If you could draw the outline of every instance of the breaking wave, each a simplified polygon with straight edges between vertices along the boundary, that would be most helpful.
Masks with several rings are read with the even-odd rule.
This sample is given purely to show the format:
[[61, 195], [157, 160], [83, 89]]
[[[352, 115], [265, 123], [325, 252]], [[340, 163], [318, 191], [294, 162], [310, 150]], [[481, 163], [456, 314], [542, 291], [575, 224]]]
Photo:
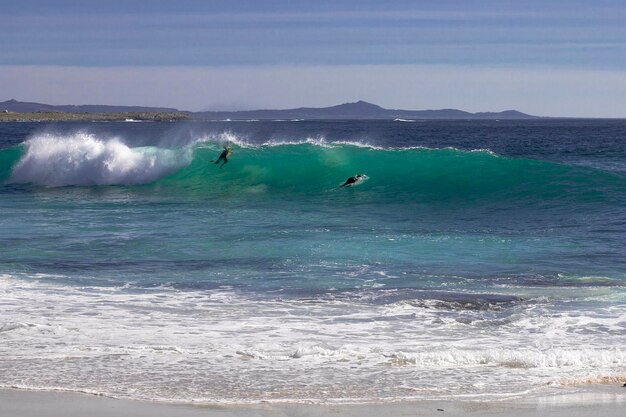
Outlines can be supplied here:
[[185, 149], [173, 150], [151, 147], [131, 148], [116, 138], [104, 140], [87, 133], [77, 133], [66, 138], [47, 134], [29, 139], [23, 144], [24, 153], [12, 169], [10, 181], [16, 183], [29, 183], [51, 187], [66, 186], [81, 186], [122, 184], [126, 185], [148, 183], [164, 176], [188, 164], [191, 159], [191, 152]]
[[[468, 201], [494, 201], [509, 200], [535, 202], [540, 201], [617, 201], [626, 194], [623, 175], [589, 168], [527, 159], [502, 157], [484, 149], [468, 151], [453, 148], [435, 149], [421, 147], [399, 148], [383, 148], [353, 141], [327, 142], [322, 138], [309, 138], [279, 142], [271, 141], [261, 144], [249, 144], [230, 134], [195, 139], [186, 144], [169, 147], [144, 146], [131, 147], [118, 138], [102, 138], [89, 133], [79, 132], [63, 136], [48, 134], [34, 136], [20, 145], [0, 151], [0, 179], [7, 183], [26, 184], [45, 187], [156, 184], [159, 190], [199, 191], [209, 196], [262, 194], [274, 196], [282, 194], [328, 196], [348, 177], [360, 173], [367, 174], [369, 181], [349, 190], [367, 199], [423, 201], [451, 200]], [[212, 163], [226, 141], [233, 146], [233, 156], [222, 170]]]

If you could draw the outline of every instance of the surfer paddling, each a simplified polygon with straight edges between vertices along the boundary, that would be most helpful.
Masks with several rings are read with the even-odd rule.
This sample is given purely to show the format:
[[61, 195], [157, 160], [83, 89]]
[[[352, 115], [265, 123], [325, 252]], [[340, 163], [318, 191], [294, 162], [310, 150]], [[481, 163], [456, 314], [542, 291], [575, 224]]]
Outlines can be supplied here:
[[356, 184], [363, 180], [366, 176], [363, 174], [357, 174], [357, 175], [350, 177], [339, 187], [351, 186]]
[[219, 165], [220, 161], [223, 161], [221, 166], [220, 167], [221, 170], [228, 161], [228, 157], [232, 154], [232, 149], [229, 145], [225, 145], [224, 149], [218, 158], [214, 163]]

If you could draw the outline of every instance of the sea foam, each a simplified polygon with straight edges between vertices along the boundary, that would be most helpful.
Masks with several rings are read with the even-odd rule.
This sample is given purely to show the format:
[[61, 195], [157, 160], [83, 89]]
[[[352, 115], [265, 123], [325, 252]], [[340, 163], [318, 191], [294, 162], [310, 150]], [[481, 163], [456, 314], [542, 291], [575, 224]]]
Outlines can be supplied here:
[[77, 132], [66, 137], [53, 134], [43, 134], [28, 139], [24, 144], [26, 152], [12, 170], [10, 182], [17, 183], [30, 183], [49, 187], [130, 184], [139, 184], [151, 182], [190, 163], [191, 159], [191, 151], [185, 148], [176, 150], [151, 147], [131, 148], [117, 138], [101, 139], [90, 133]]

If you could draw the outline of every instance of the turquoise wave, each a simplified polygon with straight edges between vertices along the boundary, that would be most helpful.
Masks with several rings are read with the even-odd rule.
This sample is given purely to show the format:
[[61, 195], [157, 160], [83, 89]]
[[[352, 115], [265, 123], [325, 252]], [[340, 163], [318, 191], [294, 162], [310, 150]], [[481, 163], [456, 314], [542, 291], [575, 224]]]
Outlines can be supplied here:
[[15, 146], [10, 148], [0, 149], [0, 183], [4, 183], [8, 181], [10, 177], [11, 171], [14, 166], [20, 159], [23, 154], [23, 150], [21, 146]]
[[[626, 191], [624, 178], [618, 174], [577, 166], [570, 166], [535, 160], [506, 158], [487, 151], [465, 151], [454, 149], [378, 149], [348, 145], [325, 147], [308, 144], [236, 148], [229, 162], [221, 169], [210, 162], [219, 152], [215, 149], [195, 149], [190, 164], [156, 182], [159, 186], [190, 189], [213, 195], [252, 194], [280, 194], [328, 197], [340, 192], [355, 194], [368, 199], [429, 201], [438, 200], [538, 200], [611, 201], [624, 196]], [[359, 173], [367, 174], [368, 179], [357, 186], [338, 189], [345, 179]]]
[[[510, 200], [527, 201], [588, 201], [623, 202], [626, 194], [626, 179], [622, 174], [583, 167], [527, 159], [502, 157], [485, 150], [431, 149], [421, 148], [385, 149], [343, 144], [328, 146], [306, 143], [257, 146], [235, 146], [228, 163], [221, 168], [213, 162], [222, 150], [217, 144], [211, 143], [172, 149], [153, 147], [130, 148], [120, 143], [108, 144], [98, 153], [90, 149], [64, 151], [63, 146], [37, 153], [33, 143], [0, 150], [0, 180], [6, 183], [23, 183], [42, 187], [112, 185], [133, 187], [161, 192], [186, 192], [214, 197], [237, 196], [305, 196], [330, 199], [338, 193], [349, 193], [368, 200], [436, 201]], [[339, 188], [345, 179], [359, 173], [367, 174], [368, 180], [354, 187]]]

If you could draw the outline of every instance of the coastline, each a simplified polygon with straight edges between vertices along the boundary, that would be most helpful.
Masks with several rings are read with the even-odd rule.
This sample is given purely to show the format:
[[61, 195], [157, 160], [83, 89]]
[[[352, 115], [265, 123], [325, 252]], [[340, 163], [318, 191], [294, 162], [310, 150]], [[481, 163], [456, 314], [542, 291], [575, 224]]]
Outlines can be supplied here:
[[283, 416], [318, 417], [327, 416], [364, 417], [389, 416], [492, 416], [523, 417], [540, 415], [544, 417], [580, 417], [599, 414], [605, 417], [622, 417], [626, 404], [626, 388], [618, 386], [600, 386], [589, 392], [528, 399], [480, 402], [475, 401], [437, 400], [403, 401], [386, 403], [344, 404], [265, 403], [251, 404], [188, 404], [166, 403], [112, 398], [88, 394], [56, 391], [35, 391], [12, 389], [0, 389], [0, 415], [15, 417], [115, 417], [119, 416], [132, 417], [165, 416], [178, 417], [260, 417]]
[[95, 113], [80, 113], [58, 112], [34, 112], [28, 113], [6, 112], [0, 112], [0, 122], [42, 122], [65, 121], [148, 121], [183, 121], [192, 119], [187, 112], [117, 112]]

